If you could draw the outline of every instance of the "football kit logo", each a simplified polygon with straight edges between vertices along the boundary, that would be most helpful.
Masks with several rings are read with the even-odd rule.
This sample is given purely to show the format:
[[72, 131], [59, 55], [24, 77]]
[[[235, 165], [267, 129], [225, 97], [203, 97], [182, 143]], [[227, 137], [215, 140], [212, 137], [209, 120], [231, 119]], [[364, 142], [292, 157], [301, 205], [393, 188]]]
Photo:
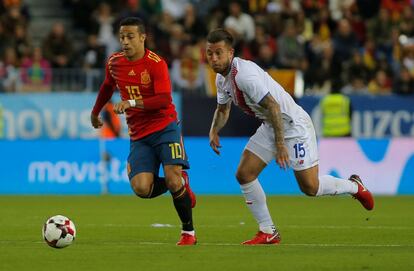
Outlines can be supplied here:
[[151, 79], [150, 75], [146, 69], [142, 72], [141, 73], [141, 84], [144, 85], [149, 85], [151, 83]]

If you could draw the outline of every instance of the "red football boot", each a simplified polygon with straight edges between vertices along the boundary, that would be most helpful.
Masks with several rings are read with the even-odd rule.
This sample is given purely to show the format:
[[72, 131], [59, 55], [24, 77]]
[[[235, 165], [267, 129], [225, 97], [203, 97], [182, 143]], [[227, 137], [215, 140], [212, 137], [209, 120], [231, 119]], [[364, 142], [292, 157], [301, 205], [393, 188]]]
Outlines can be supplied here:
[[193, 191], [191, 190], [189, 182], [189, 177], [186, 171], [183, 170], [182, 172], [182, 176], [185, 182], [185, 184], [184, 185], [189, 194], [191, 201], [191, 208], [194, 208], [196, 204], [196, 197]]
[[196, 245], [197, 241], [196, 237], [190, 234], [186, 233], [182, 233], [181, 236], [180, 240], [175, 244], [181, 246], [190, 245]]
[[350, 180], [354, 182], [358, 185], [358, 192], [354, 194], [353, 193], [353, 197], [359, 201], [364, 207], [364, 208], [368, 210], [372, 210], [374, 207], [374, 200], [371, 192], [363, 185], [362, 181], [359, 176], [354, 174], [350, 176], [349, 180]]
[[271, 244], [278, 244], [281, 242], [281, 238], [279, 233], [276, 230], [276, 232], [272, 234], [268, 234], [261, 231], [258, 231], [258, 232], [253, 239], [245, 241], [241, 244], [246, 245], [252, 245]]

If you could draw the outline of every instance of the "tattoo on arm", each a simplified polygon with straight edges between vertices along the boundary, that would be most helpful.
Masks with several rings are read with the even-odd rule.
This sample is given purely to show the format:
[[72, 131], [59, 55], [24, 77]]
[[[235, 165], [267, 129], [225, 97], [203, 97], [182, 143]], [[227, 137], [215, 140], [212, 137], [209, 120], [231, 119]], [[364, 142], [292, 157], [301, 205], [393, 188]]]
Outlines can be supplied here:
[[231, 106], [231, 102], [226, 103], [228, 104], [218, 104], [214, 114], [213, 120], [211, 126], [210, 132], [214, 132], [213, 131], [217, 133], [224, 127], [227, 122], [229, 115]]
[[268, 110], [268, 120], [272, 126], [274, 131], [276, 145], [284, 144], [284, 133], [283, 129], [281, 113], [279, 104], [278, 104], [272, 96], [268, 93], [262, 100], [259, 104], [264, 108]]

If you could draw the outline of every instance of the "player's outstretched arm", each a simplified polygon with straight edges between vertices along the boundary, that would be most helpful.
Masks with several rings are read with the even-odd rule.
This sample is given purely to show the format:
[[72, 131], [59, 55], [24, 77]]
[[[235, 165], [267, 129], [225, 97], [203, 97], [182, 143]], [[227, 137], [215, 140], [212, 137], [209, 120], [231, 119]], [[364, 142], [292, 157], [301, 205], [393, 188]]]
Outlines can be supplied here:
[[101, 128], [103, 125], [103, 123], [101, 119], [98, 115], [91, 114], [91, 116], [90, 117], [92, 126], [96, 129]]
[[91, 124], [95, 129], [100, 128], [103, 126], [103, 122], [99, 116], [99, 114], [104, 106], [110, 99], [111, 98], [114, 91], [114, 86], [108, 82], [107, 78], [101, 86], [93, 108], [90, 116]]
[[289, 167], [289, 157], [287, 148], [284, 141], [284, 137], [280, 107], [274, 98], [268, 93], [261, 101], [260, 104], [263, 107], [268, 110], [268, 119], [272, 126], [274, 131], [275, 143], [277, 153], [276, 154], [276, 162], [281, 168], [286, 169]]
[[220, 153], [219, 148], [221, 148], [221, 146], [219, 140], [219, 136], [218, 134], [220, 130], [224, 127], [227, 122], [229, 116], [231, 105], [231, 101], [225, 104], [218, 104], [214, 114], [209, 134], [210, 145], [214, 152], [219, 155]]

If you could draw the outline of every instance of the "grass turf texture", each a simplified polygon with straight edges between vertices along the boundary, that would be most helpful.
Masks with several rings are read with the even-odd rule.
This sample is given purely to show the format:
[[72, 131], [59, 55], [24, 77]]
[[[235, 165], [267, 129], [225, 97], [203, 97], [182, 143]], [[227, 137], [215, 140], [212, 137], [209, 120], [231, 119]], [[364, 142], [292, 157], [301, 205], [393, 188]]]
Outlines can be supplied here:
[[[176, 247], [175, 243], [179, 237], [180, 227], [170, 197], [166, 196], [151, 200], [144, 200], [131, 196], [0, 196], [0, 270], [195, 270], [376, 270], [414, 270], [414, 196], [392, 197], [376, 197], [375, 211], [367, 212], [351, 197], [331, 197], [315, 198], [283, 196], [268, 196], [268, 202], [271, 213], [282, 235], [282, 243], [278, 246], [266, 246], [246, 247], [238, 244], [252, 237], [258, 228], [240, 196], [199, 196], [194, 216], [199, 244], [194, 247]], [[62, 249], [49, 248], [41, 237], [42, 226], [48, 217], [61, 213], [71, 218], [77, 226], [77, 239], [72, 246]]]

